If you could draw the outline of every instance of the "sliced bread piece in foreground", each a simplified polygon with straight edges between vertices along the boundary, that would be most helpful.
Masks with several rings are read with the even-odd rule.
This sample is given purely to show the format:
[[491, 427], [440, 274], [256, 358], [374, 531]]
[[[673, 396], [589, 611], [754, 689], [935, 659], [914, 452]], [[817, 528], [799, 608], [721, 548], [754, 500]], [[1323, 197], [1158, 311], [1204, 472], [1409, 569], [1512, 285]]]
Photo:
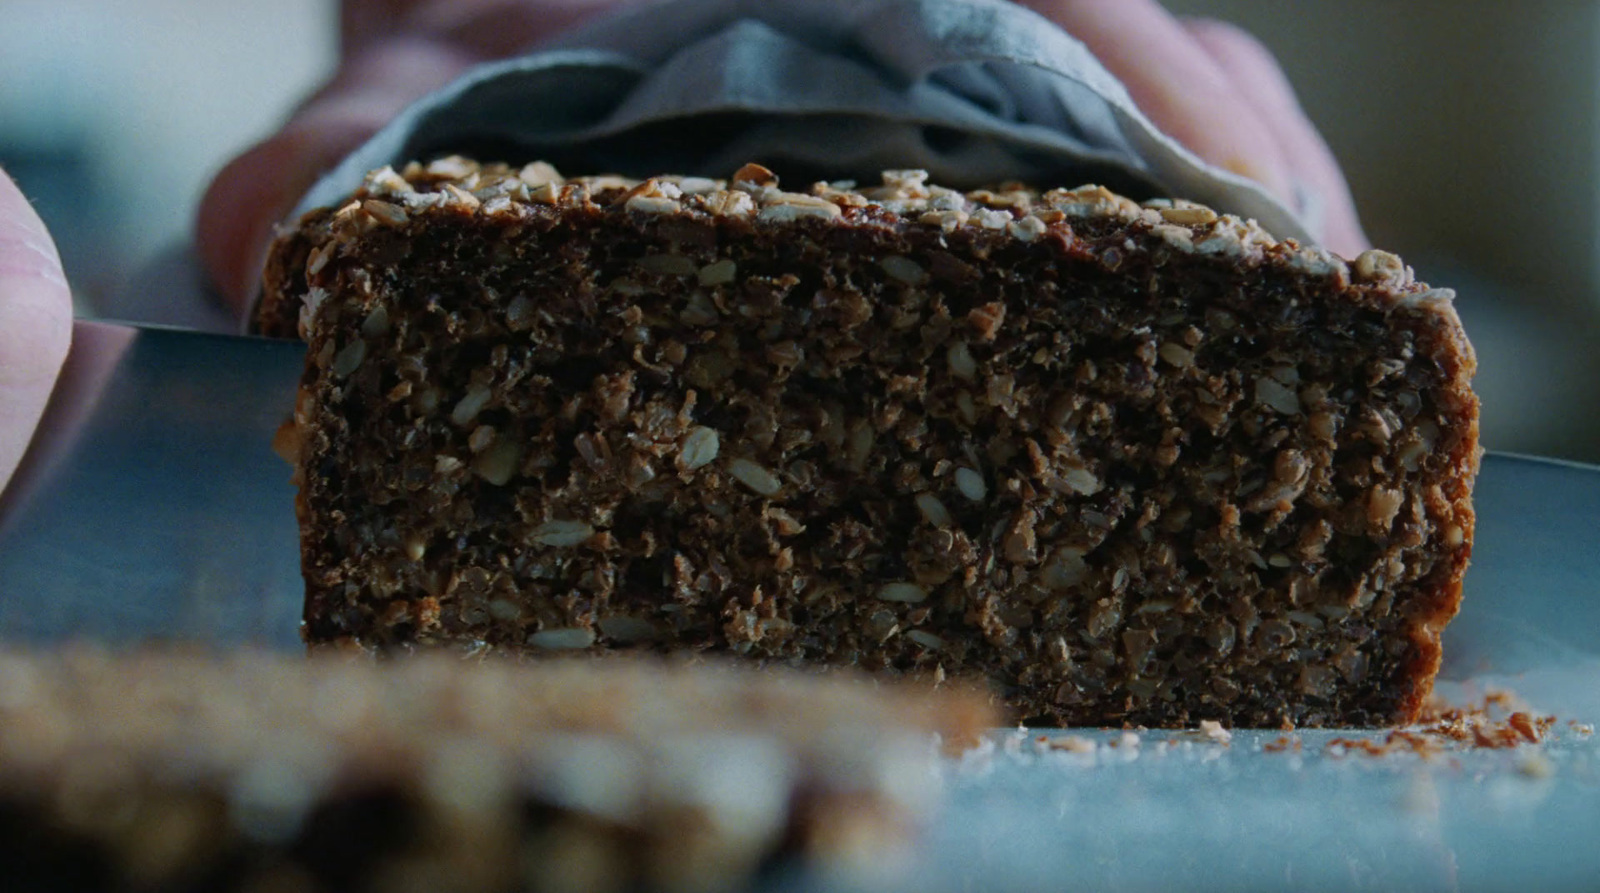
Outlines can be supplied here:
[[819, 674], [652, 660], [482, 661], [435, 653], [397, 661], [153, 649], [127, 655], [75, 647], [58, 653], [0, 650], [0, 855], [7, 890], [583, 891], [742, 890], [768, 870], [810, 870], [849, 886], [881, 880], [908, 857], [918, 832], [939, 802], [936, 734], [957, 751], [996, 721], [977, 697], [875, 684], [854, 674]]

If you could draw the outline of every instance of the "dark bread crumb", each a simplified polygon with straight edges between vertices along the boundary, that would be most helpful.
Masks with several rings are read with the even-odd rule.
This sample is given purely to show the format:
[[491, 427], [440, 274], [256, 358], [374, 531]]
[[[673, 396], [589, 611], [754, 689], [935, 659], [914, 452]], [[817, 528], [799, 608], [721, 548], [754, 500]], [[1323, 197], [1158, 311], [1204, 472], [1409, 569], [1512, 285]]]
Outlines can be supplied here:
[[[1411, 727], [1390, 731], [1382, 740], [1342, 737], [1329, 740], [1325, 747], [1337, 753], [1357, 752], [1372, 756], [1383, 756], [1392, 753], [1409, 753], [1429, 758], [1453, 748], [1511, 749], [1544, 743], [1559, 719], [1552, 715], [1540, 716], [1517, 703], [1509, 692], [1493, 691], [1487, 694], [1481, 703], [1453, 706], [1435, 697], [1425, 706]], [[1569, 720], [1569, 727], [1582, 735], [1581, 726]], [[1284, 748], [1268, 745], [1264, 750], [1280, 750]]]
[[545, 164], [518, 170], [455, 158], [374, 173], [348, 204], [310, 214], [275, 245], [258, 323], [266, 333], [307, 338], [310, 356], [286, 451], [298, 465], [309, 642], [389, 651], [436, 645], [536, 653], [623, 649], [730, 652], [760, 663], [840, 663], [880, 671], [981, 676], [1018, 715], [1050, 724], [1191, 726], [1204, 719], [1258, 727], [1405, 724], [1425, 703], [1472, 544], [1470, 490], [1478, 459], [1474, 361], [1446, 291], [1418, 284], [1398, 257], [1374, 250], [1348, 262], [1186, 202], [1135, 203], [1101, 189], [955, 192], [926, 184], [920, 172], [889, 172], [882, 187], [818, 184], [806, 193], [784, 193], [768, 170], [748, 165], [730, 183], [680, 178], [563, 180]]

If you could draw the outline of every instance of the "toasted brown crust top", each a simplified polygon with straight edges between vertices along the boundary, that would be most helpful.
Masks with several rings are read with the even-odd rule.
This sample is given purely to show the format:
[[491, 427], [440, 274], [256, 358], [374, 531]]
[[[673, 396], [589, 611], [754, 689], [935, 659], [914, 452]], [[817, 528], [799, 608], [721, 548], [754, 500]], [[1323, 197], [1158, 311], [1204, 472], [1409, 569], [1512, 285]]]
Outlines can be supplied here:
[[[1460, 329], [1451, 304], [1455, 292], [1422, 285], [1399, 256], [1371, 249], [1350, 262], [1321, 248], [1275, 238], [1256, 223], [1182, 199], [1154, 199], [1141, 204], [1097, 185], [1039, 191], [1011, 182], [990, 190], [959, 191], [928, 183], [926, 171], [885, 170], [882, 186], [861, 188], [851, 181], [813, 183], [805, 192], [784, 191], [772, 171], [752, 162], [726, 180], [665, 175], [642, 180], [606, 175], [565, 178], [547, 163], [533, 162], [519, 169], [452, 156], [424, 165], [413, 161], [398, 172], [387, 166], [370, 173], [362, 187], [339, 207], [312, 210], [279, 238], [267, 263], [265, 295], [254, 322], [263, 334], [293, 338], [299, 331], [303, 302], [316, 303], [303, 284], [347, 244], [372, 228], [425, 226], [431, 221], [478, 215], [510, 228], [526, 215], [578, 209], [626, 214], [745, 219], [757, 226], [809, 228], [816, 220], [838, 227], [885, 227], [949, 233], [962, 228], [984, 229], [1027, 243], [1053, 233], [1074, 241], [1078, 229], [1102, 245], [1114, 234], [1127, 236], [1127, 251], [1170, 252], [1210, 259], [1245, 269], [1270, 264], [1372, 293], [1382, 303], [1403, 304], [1446, 315]], [[1472, 357], [1464, 335], [1462, 352]]]

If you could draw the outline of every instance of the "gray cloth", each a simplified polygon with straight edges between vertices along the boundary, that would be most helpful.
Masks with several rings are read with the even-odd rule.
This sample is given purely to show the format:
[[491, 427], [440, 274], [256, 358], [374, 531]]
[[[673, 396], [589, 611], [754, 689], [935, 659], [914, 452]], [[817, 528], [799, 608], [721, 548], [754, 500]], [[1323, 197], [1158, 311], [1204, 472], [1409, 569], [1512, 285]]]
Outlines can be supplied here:
[[296, 213], [339, 201], [373, 168], [455, 152], [506, 161], [549, 160], [570, 173], [681, 174], [726, 177], [748, 160], [766, 164], [798, 187], [816, 178], [856, 178], [871, 186], [883, 168], [924, 168], [945, 185], [968, 188], [1014, 179], [1049, 187], [1098, 182], [1137, 197], [1163, 195], [1188, 198], [1256, 220], [1276, 236], [1316, 242], [1316, 210], [1302, 200], [1299, 216], [1249, 180], [1207, 164], [1156, 129], [1084, 45], [1033, 12], [999, 0], [678, 0], [634, 7], [593, 22], [527, 55], [480, 66], [445, 88], [416, 102], [312, 188]]

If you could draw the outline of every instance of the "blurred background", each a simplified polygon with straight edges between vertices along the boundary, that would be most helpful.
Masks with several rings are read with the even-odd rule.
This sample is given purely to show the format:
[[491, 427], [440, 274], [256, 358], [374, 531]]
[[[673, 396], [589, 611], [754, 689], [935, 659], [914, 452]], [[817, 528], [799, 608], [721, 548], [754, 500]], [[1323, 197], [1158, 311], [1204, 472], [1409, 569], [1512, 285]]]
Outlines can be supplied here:
[[[1400, 253], [1426, 281], [1458, 289], [1458, 306], [1478, 353], [1487, 447], [1600, 462], [1600, 225], [1600, 3], [1565, 0], [1166, 0], [1173, 11], [1229, 19], [1255, 32], [1274, 50], [1347, 171], [1367, 231], [1377, 245]], [[17, 179], [54, 232], [83, 313], [92, 314], [157, 258], [188, 239], [193, 210], [209, 178], [234, 154], [275, 129], [295, 103], [331, 71], [336, 45], [336, 0], [0, 0], [0, 163]]]

